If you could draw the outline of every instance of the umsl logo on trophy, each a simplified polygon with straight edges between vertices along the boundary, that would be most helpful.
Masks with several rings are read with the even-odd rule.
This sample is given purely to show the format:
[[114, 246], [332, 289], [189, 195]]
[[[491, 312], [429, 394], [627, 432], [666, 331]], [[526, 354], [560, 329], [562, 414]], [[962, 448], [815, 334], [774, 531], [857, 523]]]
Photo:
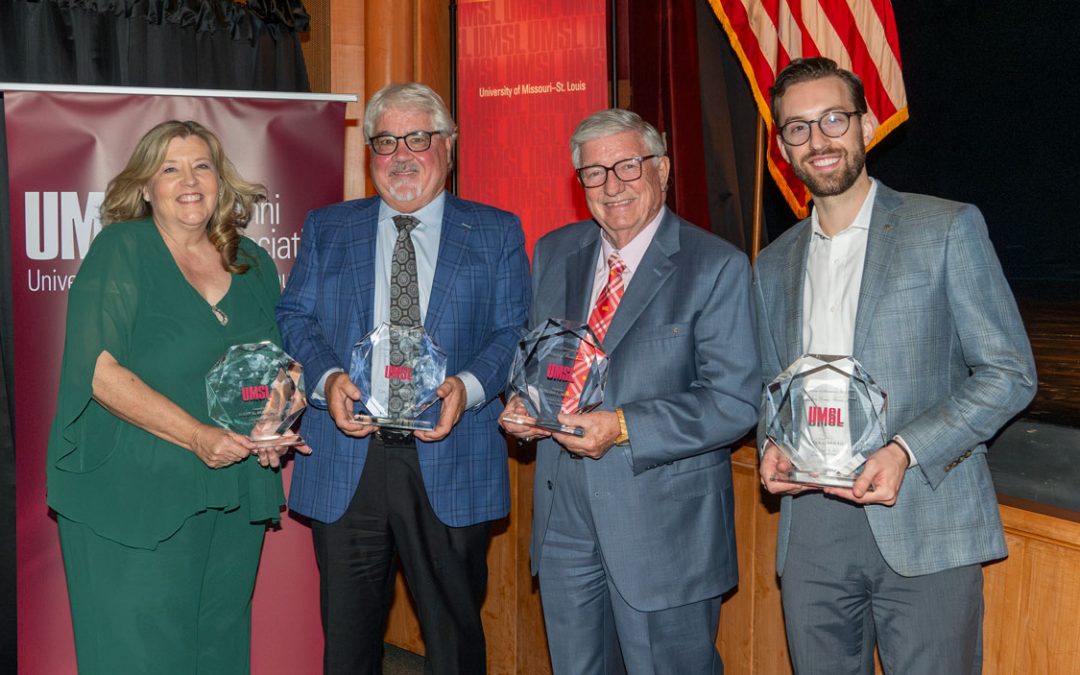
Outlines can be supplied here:
[[405, 366], [401, 366], [387, 365], [385, 368], [385, 377], [389, 380], [391, 379], [405, 381], [412, 381], [412, 368]]
[[836, 407], [807, 406], [807, 423], [810, 426], [827, 427], [844, 427], [842, 408]]
[[264, 400], [269, 398], [269, 387], [266, 385], [259, 385], [255, 386], [243, 386], [241, 389], [241, 399], [244, 401], [259, 400]]
[[572, 381], [572, 366], [553, 363], [548, 363], [546, 374], [547, 379], [568, 382]]

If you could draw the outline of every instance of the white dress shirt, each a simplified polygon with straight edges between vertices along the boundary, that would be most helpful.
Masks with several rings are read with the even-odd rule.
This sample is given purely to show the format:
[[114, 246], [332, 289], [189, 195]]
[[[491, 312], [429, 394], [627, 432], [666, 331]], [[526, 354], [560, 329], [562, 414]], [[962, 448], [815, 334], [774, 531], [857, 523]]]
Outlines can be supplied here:
[[593, 284], [589, 306], [590, 315], [602, 290], [607, 284], [609, 269], [607, 262], [608, 257], [613, 253], [618, 253], [626, 267], [622, 275], [623, 289], [628, 288], [630, 281], [640, 264], [660, 225], [667, 212], [667, 207], [663, 206], [655, 217], [623, 249], [616, 249], [605, 231], [601, 230], [601, 249], [595, 267]]
[[[854, 333], [870, 224], [878, 184], [871, 179], [871, 186], [862, 206], [851, 224], [834, 236], [827, 236], [820, 227], [816, 206], [811, 215], [811, 238], [809, 247], [803, 298], [803, 353], [849, 356], [853, 354]], [[895, 436], [894, 440], [908, 453], [910, 467], [916, 465], [917, 460], [901, 437]]]
[[[422, 208], [410, 214], [403, 214], [395, 210], [384, 201], [380, 203], [377, 227], [375, 266], [375, 289], [373, 301], [373, 326], [377, 327], [383, 323], [389, 321], [390, 281], [393, 254], [399, 232], [393, 218], [398, 215], [411, 215], [419, 221], [410, 233], [416, 255], [418, 290], [420, 306], [421, 324], [425, 318], [438, 259], [446, 192], [442, 192]], [[462, 371], [456, 374], [464, 383], [467, 395], [465, 407], [470, 408], [484, 401], [485, 395], [479, 380], [470, 372]], [[314, 395], [323, 399], [325, 381], [333, 372], [341, 372], [341, 369], [331, 369], [321, 376]]]

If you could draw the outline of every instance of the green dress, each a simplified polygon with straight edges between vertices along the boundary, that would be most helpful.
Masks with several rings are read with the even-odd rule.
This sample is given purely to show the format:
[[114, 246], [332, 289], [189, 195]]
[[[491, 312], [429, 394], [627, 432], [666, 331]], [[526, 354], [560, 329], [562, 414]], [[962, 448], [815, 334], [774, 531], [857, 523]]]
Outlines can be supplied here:
[[70, 290], [57, 413], [51, 428], [47, 457], [48, 506], [66, 518], [88, 526], [101, 536], [131, 547], [153, 549], [179, 529], [190, 516], [211, 509], [235, 510], [243, 505], [252, 524], [278, 520], [285, 499], [279, 472], [260, 466], [254, 457], [221, 469], [209, 469], [193, 452], [168, 442], [114, 416], [91, 398], [91, 383], [96, 360], [106, 350], [122, 365], [198, 420], [209, 424], [204, 375], [230, 345], [269, 339], [281, 344], [273, 313], [280, 287], [275, 267], [268, 254], [247, 238], [241, 240], [237, 261], [252, 266], [245, 274], [233, 274], [230, 288], [218, 305], [228, 316], [228, 325], [221, 325], [206, 302], [185, 279], [152, 221], [141, 220], [109, 225], [95, 239]]

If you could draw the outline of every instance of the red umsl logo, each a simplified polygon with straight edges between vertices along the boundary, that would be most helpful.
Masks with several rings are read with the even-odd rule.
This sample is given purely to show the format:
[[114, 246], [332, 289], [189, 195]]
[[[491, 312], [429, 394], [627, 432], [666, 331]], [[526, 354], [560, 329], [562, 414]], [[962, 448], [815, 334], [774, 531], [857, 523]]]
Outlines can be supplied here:
[[551, 380], [555, 380], [567, 382], [572, 381], [572, 366], [561, 365], [552, 363], [548, 365], [547, 370], [546, 377]]
[[824, 407], [810, 406], [807, 410], [807, 422], [809, 426], [829, 426], [840, 427], [844, 426], [841, 416], [841, 409], [833, 407]]
[[245, 386], [241, 388], [242, 401], [259, 400], [269, 398], [269, 387], [266, 385], [258, 385], [256, 386]]
[[412, 368], [405, 366], [401, 366], [387, 365], [385, 368], [385, 377], [388, 379], [392, 379], [406, 381], [410, 381], [412, 378]]

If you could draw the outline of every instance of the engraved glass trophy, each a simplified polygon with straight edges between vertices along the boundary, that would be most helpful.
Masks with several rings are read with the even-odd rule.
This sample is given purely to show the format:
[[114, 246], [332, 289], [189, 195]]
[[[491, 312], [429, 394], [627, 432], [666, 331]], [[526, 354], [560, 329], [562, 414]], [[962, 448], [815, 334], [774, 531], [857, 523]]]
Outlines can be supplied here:
[[271, 341], [232, 345], [206, 375], [206, 386], [209, 416], [217, 423], [227, 429], [246, 436], [263, 446], [297, 445], [304, 442], [297, 436], [281, 437], [298, 420], [306, 406], [301, 365]]
[[777, 478], [789, 482], [827, 486], [850, 487], [854, 484], [858, 471], [869, 455], [886, 444], [887, 395], [853, 357], [806, 354], [797, 360], [768, 385], [764, 394], [765, 433], [795, 468], [788, 474]]
[[353, 348], [349, 376], [361, 392], [361, 402], [367, 413], [355, 415], [361, 423], [382, 427], [411, 430], [427, 430], [435, 427], [432, 421], [417, 418], [439, 398], [435, 392], [445, 379], [447, 357], [421, 326], [400, 326], [383, 323], [357, 342]]
[[602, 402], [608, 371], [608, 359], [593, 331], [586, 324], [565, 320], [550, 319], [527, 334], [521, 341], [511, 369], [509, 387], [522, 401], [529, 416], [505, 415], [504, 419], [514, 423], [583, 437], [585, 431], [580, 427], [561, 424], [557, 418], [560, 412], [572, 414], [590, 411]]

